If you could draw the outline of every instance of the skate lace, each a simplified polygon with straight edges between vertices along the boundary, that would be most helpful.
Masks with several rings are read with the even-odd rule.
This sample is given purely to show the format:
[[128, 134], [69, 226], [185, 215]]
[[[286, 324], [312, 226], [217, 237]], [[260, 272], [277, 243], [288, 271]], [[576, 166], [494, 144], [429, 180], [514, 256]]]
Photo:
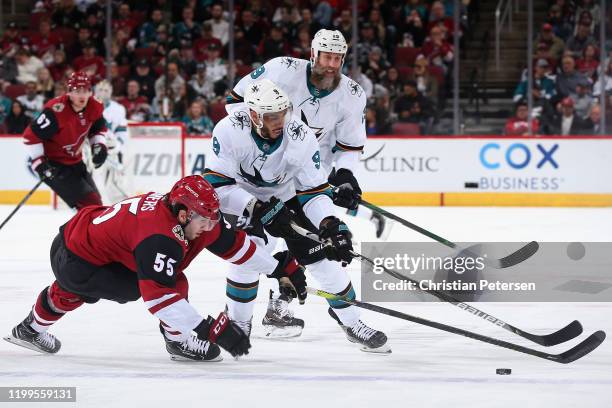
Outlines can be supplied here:
[[52, 335], [46, 332], [42, 332], [36, 337], [36, 341], [40, 344], [48, 348], [53, 348], [55, 345], [55, 337]]
[[190, 336], [180, 345], [186, 350], [201, 354], [205, 354], [208, 350], [210, 343], [207, 341], [201, 340], [194, 336]]
[[272, 299], [272, 303], [275, 313], [276, 313], [282, 318], [287, 317], [292, 318], [295, 316], [294, 315], [293, 311], [289, 309], [289, 304], [288, 302], [284, 300], [279, 298], [280, 299]]
[[249, 321], [234, 321], [243, 332], [249, 337], [252, 329], [252, 323], [249, 319]]
[[376, 330], [371, 328], [366, 325], [361, 321], [357, 321], [359, 322], [352, 329], [352, 330], [355, 336], [359, 338], [364, 340], [368, 340], [371, 337], [376, 333]]

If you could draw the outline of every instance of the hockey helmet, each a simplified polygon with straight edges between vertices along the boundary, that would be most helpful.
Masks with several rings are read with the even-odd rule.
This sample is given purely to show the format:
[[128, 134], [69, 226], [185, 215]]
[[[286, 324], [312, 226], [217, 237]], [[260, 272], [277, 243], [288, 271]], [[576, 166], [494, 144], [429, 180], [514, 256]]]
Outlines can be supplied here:
[[342, 54], [342, 63], [343, 61], [348, 49], [347, 43], [342, 33], [338, 30], [319, 29], [315, 35], [311, 44], [311, 64], [313, 67], [321, 51], [333, 53]]
[[244, 101], [248, 108], [257, 113], [260, 123], [254, 123], [255, 126], [260, 129], [263, 127], [263, 115], [270, 113], [277, 113], [287, 110], [287, 117], [290, 117], [292, 109], [292, 104], [287, 94], [278, 86], [268, 79], [263, 79], [252, 83], [246, 89], [244, 97]]
[[82, 88], [86, 89], [87, 91], [91, 90], [91, 80], [89, 76], [85, 72], [79, 71], [74, 71], [70, 76], [67, 82], [68, 91], [70, 92]]
[[168, 195], [168, 204], [177, 212], [179, 204], [187, 208], [188, 214], [188, 221], [191, 221], [192, 217], [199, 216], [209, 220], [215, 223], [219, 221], [220, 217], [219, 209], [220, 205], [218, 196], [211, 184], [202, 177], [198, 175], [192, 175], [183, 178], [176, 182]]

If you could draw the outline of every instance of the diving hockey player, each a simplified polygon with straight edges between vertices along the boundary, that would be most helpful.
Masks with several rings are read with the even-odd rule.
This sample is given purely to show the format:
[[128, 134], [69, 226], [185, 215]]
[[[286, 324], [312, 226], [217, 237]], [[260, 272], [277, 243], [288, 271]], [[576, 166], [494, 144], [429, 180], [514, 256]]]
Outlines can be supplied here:
[[95, 181], [101, 192], [102, 199], [105, 204], [112, 203], [128, 198], [130, 189], [125, 172], [125, 165], [124, 161], [125, 155], [125, 147], [128, 137], [126, 113], [126, 109], [122, 105], [111, 99], [113, 90], [111, 85], [108, 81], [104, 80], [95, 85], [94, 92], [95, 97], [103, 104], [104, 108], [103, 114], [108, 130], [107, 137], [108, 157], [106, 161], [93, 175]]
[[88, 205], [101, 205], [102, 201], [98, 190], [82, 158], [82, 149], [85, 138], [89, 140], [94, 167], [98, 169], [107, 159], [106, 135], [107, 129], [103, 115], [103, 105], [92, 97], [90, 78], [84, 72], [73, 72], [67, 82], [68, 90], [67, 94], [52, 99], [46, 103], [41, 114], [26, 129], [23, 135], [25, 144], [31, 159], [31, 167], [51, 189], [55, 192], [72, 208], [81, 208]]
[[[69, 312], [86, 303], [94, 303], [101, 299], [124, 303], [142, 298], [149, 311], [160, 320], [160, 328], [167, 350], [173, 360], [201, 361], [221, 361], [219, 346], [235, 356], [247, 354], [250, 347], [249, 335], [241, 327], [250, 326], [250, 316], [243, 322], [230, 321], [223, 311], [217, 318], [202, 316], [188, 301], [188, 283], [184, 270], [204, 248], [233, 264], [242, 265], [249, 273], [249, 282], [261, 273], [284, 280], [290, 294], [304, 300], [306, 296], [306, 282], [303, 268], [285, 252], [272, 257], [267, 251], [258, 248], [243, 231], [235, 231], [224, 222], [219, 211], [219, 199], [212, 186], [200, 176], [188, 176], [178, 181], [168, 194], [150, 193], [126, 199], [110, 207], [92, 206], [82, 209], [61, 228], [51, 247], [51, 264], [56, 280], [42, 291], [28, 316], [4, 340], [42, 353], [57, 353], [62, 345], [47, 329]], [[247, 282], [238, 274], [232, 277], [240, 284]]]
[[274, 58], [240, 80], [228, 97], [227, 109], [230, 114], [235, 108], [234, 104], [241, 105], [247, 87], [256, 80], [266, 78], [271, 80], [287, 92], [299, 117], [314, 131], [320, 146], [321, 164], [329, 176], [329, 183], [335, 187], [333, 196], [334, 204], [347, 209], [348, 214], [371, 220], [375, 227], [377, 239], [388, 236], [391, 226], [383, 216], [359, 205], [362, 191], [354, 175], [366, 140], [365, 117], [366, 99], [365, 92], [359, 84], [341, 73], [348, 46], [340, 31], [321, 29], [315, 35], [311, 44], [311, 61], [289, 57]]
[[[220, 197], [221, 212], [239, 217], [238, 226], [243, 225], [259, 244], [271, 251], [275, 246], [275, 237], [283, 238], [289, 250], [301, 264], [307, 265], [324, 290], [354, 299], [355, 293], [348, 274], [340, 263], [351, 263], [351, 233], [345, 223], [336, 217], [326, 173], [322, 165], [319, 146], [313, 131], [292, 112], [292, 104], [284, 91], [267, 78], [251, 83], [245, 90], [245, 105], [220, 121], [213, 130], [212, 151], [207, 157], [207, 168], [203, 175], [215, 188]], [[364, 351], [377, 352], [389, 352], [386, 334], [369, 327], [362, 321], [357, 308], [340, 301], [329, 301], [329, 312], [342, 328], [351, 342], [359, 343]], [[283, 336], [300, 335], [304, 322], [288, 314], [287, 299], [280, 297], [271, 300], [263, 323], [270, 336], [276, 336], [275, 331], [285, 329]], [[228, 292], [228, 313], [231, 319], [242, 321], [252, 315], [258, 282], [254, 281], [249, 290]], [[322, 245], [296, 234], [290, 224], [294, 221], [305, 228], [318, 232], [319, 236], [328, 245]]]

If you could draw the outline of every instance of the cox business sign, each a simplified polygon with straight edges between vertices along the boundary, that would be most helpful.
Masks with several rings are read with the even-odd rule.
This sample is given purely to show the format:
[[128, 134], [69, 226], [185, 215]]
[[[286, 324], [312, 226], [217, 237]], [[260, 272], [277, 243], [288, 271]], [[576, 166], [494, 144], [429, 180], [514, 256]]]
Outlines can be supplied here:
[[483, 175], [476, 181], [466, 183], [466, 188], [477, 188], [481, 190], [502, 191], [558, 191], [561, 187], [565, 180], [560, 169], [559, 157], [560, 143], [555, 141], [547, 142], [528, 142], [506, 141], [502, 143], [491, 141], [483, 144], [478, 153], [480, 164], [484, 167]]
[[464, 138], [422, 138], [398, 139], [372, 138], [367, 141], [357, 172], [357, 177], [364, 191], [378, 192], [535, 192], [580, 193], [612, 193], [612, 177], [606, 176], [612, 173], [612, 139], [531, 139], [509, 138], [476, 139]]

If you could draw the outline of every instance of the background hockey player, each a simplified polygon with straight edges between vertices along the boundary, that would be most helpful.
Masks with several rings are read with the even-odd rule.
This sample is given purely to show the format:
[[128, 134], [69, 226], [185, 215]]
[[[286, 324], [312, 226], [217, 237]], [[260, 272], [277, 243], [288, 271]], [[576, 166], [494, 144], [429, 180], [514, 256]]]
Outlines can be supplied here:
[[[267, 235], [284, 238], [289, 250], [302, 264], [307, 265], [324, 290], [355, 299], [355, 294], [348, 273], [340, 264], [352, 262], [351, 233], [345, 223], [336, 217], [326, 173], [321, 165], [319, 146], [313, 131], [292, 112], [291, 103], [284, 91], [267, 78], [250, 84], [245, 91], [245, 104], [217, 124], [213, 131], [212, 151], [204, 176], [218, 190], [222, 211], [240, 217], [252, 235], [259, 236], [258, 243], [272, 250], [276, 242]], [[350, 341], [361, 344], [364, 351], [388, 352], [385, 334], [369, 327], [360, 320], [358, 308], [339, 301], [330, 301], [329, 312], [341, 326]], [[283, 335], [299, 335], [304, 323], [288, 314], [287, 300], [275, 295], [270, 301], [263, 323], [269, 335], [276, 336], [276, 331], [281, 331]], [[228, 304], [230, 317], [240, 320], [251, 315], [256, 292], [255, 282], [253, 291], [240, 293], [228, 292]], [[292, 220], [313, 231], [318, 231], [319, 237], [330, 244], [325, 246], [296, 234], [290, 225]]]
[[90, 78], [84, 72], [74, 72], [67, 81], [68, 93], [52, 99], [46, 103], [42, 112], [28, 127], [24, 133], [24, 141], [31, 160], [31, 167], [44, 181], [55, 192], [72, 208], [81, 208], [88, 205], [102, 205], [101, 197], [95, 184], [83, 161], [81, 152], [86, 137], [91, 147], [92, 161], [96, 168], [100, 167], [107, 159], [106, 134], [107, 129], [103, 115], [103, 105], [92, 97]]
[[131, 189], [125, 171], [124, 155], [126, 142], [128, 141], [126, 110], [124, 106], [111, 99], [113, 90], [111, 85], [108, 81], [104, 80], [96, 84], [94, 91], [96, 98], [103, 104], [104, 108], [103, 114], [108, 130], [107, 136], [108, 158], [104, 164], [93, 174], [94, 179], [101, 192], [103, 203], [113, 203], [127, 198]]
[[[203, 248], [235, 264], [241, 264], [252, 274], [266, 273], [278, 279], [287, 279], [293, 284], [287, 286], [294, 295], [304, 299], [306, 286], [303, 268], [288, 256], [281, 256], [279, 262], [265, 251], [258, 249], [243, 231], [235, 232], [221, 218], [218, 198], [211, 185], [200, 176], [188, 176], [178, 181], [168, 194], [151, 193], [127, 199], [111, 207], [91, 206], [81, 210], [61, 228], [51, 247], [51, 266], [57, 280], [41, 292], [31, 312], [5, 340], [40, 352], [53, 353], [59, 351], [61, 343], [46, 330], [66, 314], [86, 303], [95, 303], [101, 298], [123, 303], [142, 298], [150, 313], [159, 319], [167, 350], [174, 360], [217, 361], [221, 360], [219, 345], [234, 356], [247, 354], [250, 347], [249, 336], [240, 327], [250, 326], [250, 316], [246, 322], [231, 322], [223, 312], [217, 318], [201, 316], [188, 301], [188, 281], [183, 271]], [[242, 284], [239, 276], [233, 278]]]
[[362, 191], [354, 175], [366, 140], [365, 116], [366, 96], [361, 86], [341, 72], [348, 46], [340, 31], [321, 29], [315, 35], [311, 44], [311, 61], [289, 57], [274, 58], [240, 80], [228, 98], [227, 110], [231, 113], [234, 104], [242, 102], [245, 91], [252, 82], [264, 78], [270, 79], [288, 93], [297, 115], [314, 131], [321, 148], [321, 164], [329, 176], [329, 183], [335, 187], [333, 198], [336, 205], [347, 209], [350, 214], [371, 220], [374, 224], [377, 238], [388, 235], [390, 225], [386, 226], [384, 217], [366, 208], [359, 206]]

